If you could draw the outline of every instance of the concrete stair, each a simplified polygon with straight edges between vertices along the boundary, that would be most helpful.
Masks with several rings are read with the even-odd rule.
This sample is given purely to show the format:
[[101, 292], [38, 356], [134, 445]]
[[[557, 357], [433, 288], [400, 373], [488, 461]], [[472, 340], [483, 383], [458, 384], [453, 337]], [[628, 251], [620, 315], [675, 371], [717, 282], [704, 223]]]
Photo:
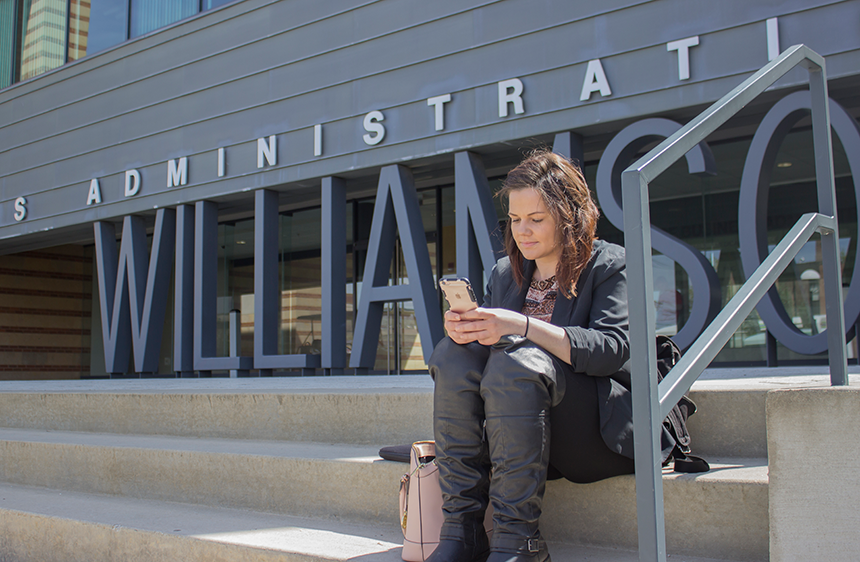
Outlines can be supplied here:
[[[366, 377], [0, 382], [0, 561], [36, 561], [285, 560], [291, 561], [354, 560], [367, 562], [399, 560], [402, 536], [397, 525], [397, 489], [406, 465], [378, 459], [378, 447], [432, 437], [432, 384], [427, 376]], [[764, 397], [768, 389], [787, 384], [822, 384], [821, 377], [795, 376], [779, 379], [733, 376], [716, 371], [695, 386], [693, 396], [701, 411], [689, 421], [696, 452], [707, 456], [713, 470], [699, 475], [664, 474], [667, 542], [671, 560], [768, 560], [768, 488]], [[542, 527], [555, 560], [637, 561], [634, 478], [629, 475], [583, 486], [557, 480], [548, 484]]]

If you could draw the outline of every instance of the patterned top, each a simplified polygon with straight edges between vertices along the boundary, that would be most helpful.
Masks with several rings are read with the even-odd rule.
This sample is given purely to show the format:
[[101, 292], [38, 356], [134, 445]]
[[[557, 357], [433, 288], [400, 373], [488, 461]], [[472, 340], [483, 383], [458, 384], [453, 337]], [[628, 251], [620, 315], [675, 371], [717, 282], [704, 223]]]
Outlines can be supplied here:
[[524, 315], [549, 322], [553, 312], [558, 290], [555, 274], [552, 277], [539, 281], [532, 278], [522, 311]]

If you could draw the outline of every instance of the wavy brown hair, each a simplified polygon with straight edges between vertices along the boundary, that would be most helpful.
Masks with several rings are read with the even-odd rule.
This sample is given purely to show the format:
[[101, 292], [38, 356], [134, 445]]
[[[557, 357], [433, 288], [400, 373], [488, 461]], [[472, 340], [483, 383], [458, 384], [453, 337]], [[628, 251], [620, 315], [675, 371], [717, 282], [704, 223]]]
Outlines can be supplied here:
[[[565, 157], [544, 149], [531, 152], [517, 167], [510, 171], [501, 189], [496, 195], [505, 198], [513, 191], [531, 188], [538, 192], [557, 225], [559, 242], [562, 246], [562, 253], [556, 269], [557, 284], [562, 294], [569, 299], [576, 297], [576, 285], [580, 275], [590, 260], [599, 214], [580, 168]], [[524, 283], [523, 257], [512, 235], [510, 218], [505, 226], [505, 250], [511, 261], [514, 278], [520, 287]]]

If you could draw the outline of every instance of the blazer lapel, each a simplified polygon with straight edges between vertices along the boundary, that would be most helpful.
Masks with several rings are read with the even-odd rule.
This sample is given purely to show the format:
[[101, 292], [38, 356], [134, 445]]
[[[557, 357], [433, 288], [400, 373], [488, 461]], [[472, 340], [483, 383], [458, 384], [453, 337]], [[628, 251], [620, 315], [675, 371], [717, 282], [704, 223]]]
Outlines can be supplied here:
[[566, 326], [570, 324], [570, 320], [572, 317], [573, 308], [576, 300], [576, 297], [569, 299], [564, 296], [560, 290], [559, 290], [557, 294], [551, 318], [551, 323], [557, 326]]
[[534, 261], [525, 261], [524, 274], [524, 281], [522, 287], [517, 286], [516, 282], [511, 282], [502, 302], [502, 307], [517, 312], [521, 312], [527, 295], [529, 286], [535, 267]]

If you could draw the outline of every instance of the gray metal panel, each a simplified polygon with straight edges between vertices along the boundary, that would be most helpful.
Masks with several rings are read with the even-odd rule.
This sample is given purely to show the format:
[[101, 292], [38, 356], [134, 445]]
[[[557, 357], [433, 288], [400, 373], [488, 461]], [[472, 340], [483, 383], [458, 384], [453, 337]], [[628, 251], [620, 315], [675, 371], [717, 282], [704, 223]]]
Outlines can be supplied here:
[[[222, 198], [249, 188], [286, 188], [286, 184], [374, 168], [397, 162], [568, 129], [582, 130], [595, 124], [712, 102], [767, 60], [764, 19], [779, 16], [782, 45], [803, 41], [828, 57], [832, 76], [855, 73], [860, 64], [857, 36], [852, 25], [860, 15], [857, 2], [811, 3], [797, 0], [776, 5], [729, 0], [718, 11], [706, 0], [600, 3], [473, 2], [400, 0], [382, 3], [248, 0], [175, 25], [0, 92], [0, 239], [202, 200]], [[581, 103], [579, 93], [587, 60], [600, 57], [613, 90], [612, 96]], [[498, 81], [516, 77], [524, 83], [525, 114], [497, 117]], [[677, 78], [677, 53], [667, 52], [665, 42], [699, 34], [700, 45], [690, 49], [692, 78], [682, 83]], [[372, 149], [362, 142], [364, 113], [378, 109], [385, 113], [386, 139]], [[273, 169], [256, 169], [256, 138], [278, 134], [279, 162]], [[179, 156], [189, 156], [189, 184], [181, 188], [166, 188], [166, 161]], [[436, 133], [426, 98], [446, 93], [454, 96], [445, 106], [446, 130]], [[140, 195], [122, 198], [121, 173], [137, 167], [144, 179]], [[84, 203], [90, 178], [102, 180], [105, 203], [87, 208]], [[27, 195], [29, 217], [19, 224], [11, 219], [12, 203], [18, 195]], [[323, 156], [313, 157], [313, 124], [324, 124]], [[216, 149], [227, 146], [228, 170], [225, 178], [216, 177]], [[676, 18], [679, 9], [708, 17]]]

